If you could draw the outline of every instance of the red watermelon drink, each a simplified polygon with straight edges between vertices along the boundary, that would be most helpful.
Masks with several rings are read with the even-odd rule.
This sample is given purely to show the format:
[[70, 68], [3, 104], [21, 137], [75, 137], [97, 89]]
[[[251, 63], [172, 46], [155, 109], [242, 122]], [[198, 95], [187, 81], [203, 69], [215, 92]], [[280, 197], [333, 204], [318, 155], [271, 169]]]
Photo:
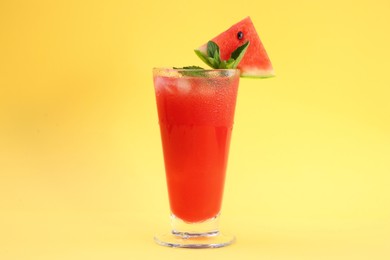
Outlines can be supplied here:
[[240, 74], [239, 70], [191, 70], [153, 69], [155, 90], [164, 158], [170, 205], [172, 215], [173, 233], [179, 236], [185, 233], [189, 236], [204, 236], [215, 237], [218, 233], [218, 220], [221, 207], [230, 141], [232, 131], [235, 107]]
[[232, 128], [239, 78], [239, 70], [226, 70], [222, 71], [214, 70], [201, 72], [201, 75], [190, 76], [182, 75], [179, 70], [154, 69], [154, 79], [160, 127], [171, 210], [175, 216], [186, 222], [200, 222], [217, 216], [220, 211]]

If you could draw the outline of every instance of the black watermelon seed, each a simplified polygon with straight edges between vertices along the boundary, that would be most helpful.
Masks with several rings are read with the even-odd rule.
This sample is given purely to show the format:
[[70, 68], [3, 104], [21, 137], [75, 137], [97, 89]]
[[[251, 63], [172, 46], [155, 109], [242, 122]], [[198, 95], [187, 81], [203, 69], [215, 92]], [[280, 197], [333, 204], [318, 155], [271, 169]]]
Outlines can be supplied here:
[[244, 35], [242, 31], [240, 31], [237, 33], [237, 37], [239, 40], [243, 39]]

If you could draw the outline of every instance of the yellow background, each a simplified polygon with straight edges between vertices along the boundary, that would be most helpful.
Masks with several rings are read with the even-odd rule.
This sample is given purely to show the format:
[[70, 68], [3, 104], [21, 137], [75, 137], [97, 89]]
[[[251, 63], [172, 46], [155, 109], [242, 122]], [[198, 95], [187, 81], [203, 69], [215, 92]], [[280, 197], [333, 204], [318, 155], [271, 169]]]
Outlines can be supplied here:
[[[295, 259], [390, 259], [390, 82], [389, 78], [390, 60], [390, 2], [385, 0], [269, 1], [209, 1], [134, 1], [0, 1], [0, 259]], [[154, 233], [169, 229], [169, 212], [151, 72], [152, 67], [202, 65], [192, 50], [248, 15], [252, 18], [276, 70], [277, 77], [265, 80], [241, 79], [222, 215], [222, 228], [237, 235], [237, 243], [230, 247], [213, 250], [178, 250], [156, 246], [152, 238]]]

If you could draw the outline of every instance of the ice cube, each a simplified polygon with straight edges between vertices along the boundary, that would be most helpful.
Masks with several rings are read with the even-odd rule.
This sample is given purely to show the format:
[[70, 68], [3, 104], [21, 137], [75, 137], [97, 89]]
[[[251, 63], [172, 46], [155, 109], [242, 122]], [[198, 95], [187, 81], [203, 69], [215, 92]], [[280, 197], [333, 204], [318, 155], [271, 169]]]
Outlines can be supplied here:
[[179, 93], [186, 94], [191, 90], [191, 84], [188, 79], [182, 78], [178, 78], [177, 81], [177, 89]]
[[155, 91], [158, 92], [160, 92], [163, 88], [166, 83], [165, 82], [163, 78], [159, 77], [155, 77], [154, 82]]

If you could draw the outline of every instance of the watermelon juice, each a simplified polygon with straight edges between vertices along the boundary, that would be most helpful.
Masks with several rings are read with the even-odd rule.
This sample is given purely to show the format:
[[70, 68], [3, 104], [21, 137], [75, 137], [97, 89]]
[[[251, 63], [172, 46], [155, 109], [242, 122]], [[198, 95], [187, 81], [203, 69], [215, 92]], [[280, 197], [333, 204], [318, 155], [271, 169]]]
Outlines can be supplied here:
[[156, 98], [163, 151], [171, 212], [176, 217], [186, 222], [192, 223], [204, 221], [217, 216], [220, 212], [223, 193], [230, 141], [232, 131], [235, 107], [240, 74], [238, 70], [212, 70], [196, 71], [165, 69], [154, 69], [153, 73]]

